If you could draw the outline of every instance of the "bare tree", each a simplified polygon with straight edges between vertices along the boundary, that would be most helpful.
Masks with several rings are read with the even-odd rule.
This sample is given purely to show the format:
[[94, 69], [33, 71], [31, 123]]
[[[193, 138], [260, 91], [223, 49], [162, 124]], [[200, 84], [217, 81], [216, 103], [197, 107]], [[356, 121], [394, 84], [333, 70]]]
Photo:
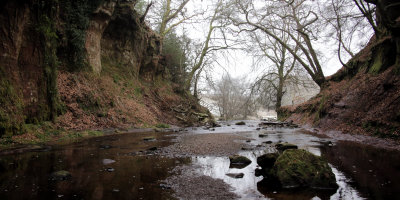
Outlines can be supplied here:
[[[313, 10], [313, 8], [303, 0], [281, 1], [265, 1], [263, 5], [256, 8], [253, 0], [243, 1], [235, 0], [238, 11], [242, 16], [230, 17], [231, 20], [243, 31], [259, 31], [271, 37], [281, 44], [297, 61], [308, 73], [315, 82], [320, 86], [324, 84], [326, 80], [321, 66], [318, 53], [313, 44], [313, 40], [316, 40], [316, 34], [318, 31], [318, 27], [316, 24], [319, 18]], [[290, 43], [285, 42], [271, 30], [278, 30], [286, 32], [290, 37]], [[294, 47], [298, 47], [300, 51], [296, 52]], [[285, 27], [281, 25], [285, 23]]]
[[336, 39], [337, 47], [336, 51], [338, 56], [338, 59], [342, 65], [348, 68], [347, 64], [345, 63], [344, 59], [350, 59], [354, 57], [357, 51], [358, 51], [367, 44], [373, 33], [373, 30], [370, 25], [368, 21], [364, 15], [354, 4], [353, 0], [326, 0], [318, 3], [320, 8], [319, 14], [323, 19], [327, 25], [327, 38], [331, 39], [332, 37]]
[[221, 118], [225, 120], [234, 119], [245, 119], [249, 115], [253, 114], [256, 110], [255, 103], [254, 99], [252, 99], [247, 86], [244, 82], [244, 78], [238, 79], [232, 78], [229, 74], [225, 74], [214, 86], [214, 93], [212, 97], [213, 100], [216, 101], [216, 105], [219, 111]]
[[[276, 110], [280, 108], [282, 104], [282, 98], [285, 92], [284, 90], [286, 86], [289, 82], [295, 83], [296, 79], [296, 75], [293, 73], [295, 68], [298, 67], [296, 60], [291, 55], [286, 48], [277, 41], [271, 37], [267, 35], [263, 37], [256, 34], [252, 33], [252, 37], [258, 47], [259, 55], [255, 54], [260, 58], [258, 60], [264, 69], [264, 73], [257, 79], [252, 87], [252, 91], [261, 94], [264, 98], [269, 97], [267, 102], [274, 102]], [[272, 30], [274, 34], [280, 37], [282, 41], [288, 44], [290, 37], [286, 32], [277, 30]], [[294, 47], [294, 51], [297, 53], [299, 47]]]
[[[204, 65], [208, 55], [210, 55], [211, 52], [230, 48], [233, 45], [228, 44], [223, 29], [229, 25], [229, 22], [223, 18], [221, 14], [223, 13], [225, 7], [223, 0], [219, 0], [214, 4], [214, 8], [212, 14], [209, 18], [208, 29], [206, 37], [202, 44], [201, 51], [197, 53], [195, 61], [192, 67], [188, 73], [187, 79], [185, 85], [186, 90], [189, 91], [192, 83], [195, 77], [198, 72]], [[219, 34], [223, 37], [218, 37], [217, 30], [220, 30]], [[222, 41], [222, 43], [218, 44], [217, 40]], [[194, 81], [197, 82], [198, 79]]]

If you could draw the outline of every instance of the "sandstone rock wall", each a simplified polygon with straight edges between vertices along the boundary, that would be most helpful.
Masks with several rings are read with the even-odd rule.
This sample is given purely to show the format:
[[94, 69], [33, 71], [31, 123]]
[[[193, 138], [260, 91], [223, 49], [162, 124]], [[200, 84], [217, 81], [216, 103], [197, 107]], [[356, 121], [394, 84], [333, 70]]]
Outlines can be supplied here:
[[[0, 2], [0, 91], [1, 95], [0, 104], [0, 136], [6, 134], [14, 134], [20, 131], [22, 124], [46, 120], [52, 120], [58, 113], [58, 95], [56, 83], [57, 71], [88, 71], [81, 66], [91, 69], [95, 74], [101, 74], [105, 59], [111, 65], [127, 68], [139, 80], [152, 81], [164, 72], [164, 67], [161, 63], [161, 38], [142, 22], [133, 7], [136, 1], [98, 0], [85, 0], [78, 2], [71, 0], [48, 1], [32, 0], [6, 0]], [[72, 66], [76, 60], [83, 65], [78, 67]], [[82, 53], [73, 49], [83, 48]], [[75, 59], [85, 53], [81, 60]], [[78, 37], [76, 41], [74, 33]], [[69, 48], [71, 44], [76, 46]]]

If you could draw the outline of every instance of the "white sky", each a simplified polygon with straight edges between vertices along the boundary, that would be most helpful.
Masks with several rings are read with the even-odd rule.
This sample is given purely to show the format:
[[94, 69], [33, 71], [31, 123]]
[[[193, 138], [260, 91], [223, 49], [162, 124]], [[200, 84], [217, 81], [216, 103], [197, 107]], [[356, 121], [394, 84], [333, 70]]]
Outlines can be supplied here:
[[[241, 77], [245, 75], [252, 77], [257, 77], [259, 71], [255, 71], [252, 67], [252, 63], [253, 57], [242, 52], [236, 51], [237, 52], [231, 53], [231, 57], [228, 62], [223, 59], [218, 60], [220, 64], [224, 64], [222, 67], [215, 64], [214, 71], [215, 71], [214, 76], [215, 80], [219, 79], [227, 70], [232, 77]], [[333, 52], [333, 48], [329, 48], [334, 44], [327, 45], [319, 44], [315, 44], [319, 50], [323, 49], [323, 55], [325, 62], [321, 62], [325, 76], [329, 76], [333, 74], [341, 68], [342, 66], [337, 58], [337, 54]], [[191, 38], [203, 41], [208, 30], [208, 24], [198, 24], [194, 25], [185, 25], [185, 28]], [[208, 5], [216, 1], [208, 0], [193, 0], [187, 4], [188, 10], [206, 9]]]
[[[260, 71], [255, 71], [252, 67], [252, 56], [246, 55], [244, 52], [236, 51], [228, 54], [230, 55], [228, 59], [218, 59], [219, 65], [214, 65], [214, 67], [212, 75], [214, 80], [218, 80], [222, 75], [228, 71], [232, 77], [241, 77], [246, 76], [251, 79], [255, 79], [259, 75]], [[316, 41], [319, 43], [313, 43], [314, 47], [322, 53], [322, 58], [320, 61], [323, 68], [324, 75], [328, 76], [333, 74], [342, 67], [338, 60], [337, 55], [334, 51], [335, 46], [334, 42], [330, 44], [325, 41]], [[208, 30], [208, 23], [196, 23], [194, 24], [185, 24], [181, 25], [176, 29], [178, 34], [182, 32], [183, 27], [184, 27], [189, 37], [195, 40], [204, 41], [206, 34]], [[192, 0], [187, 4], [186, 9], [190, 12], [201, 9], [206, 9], [211, 3], [216, 1], [208, 0]]]

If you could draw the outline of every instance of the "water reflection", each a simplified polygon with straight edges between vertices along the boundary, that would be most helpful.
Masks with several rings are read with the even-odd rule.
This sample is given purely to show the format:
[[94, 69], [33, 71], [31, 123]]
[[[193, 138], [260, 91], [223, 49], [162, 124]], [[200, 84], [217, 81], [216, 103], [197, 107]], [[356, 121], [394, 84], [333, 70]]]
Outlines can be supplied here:
[[391, 151], [374, 148], [373, 147], [351, 142], [339, 142], [334, 146], [329, 148], [327, 147], [321, 147], [322, 153], [327, 160], [338, 168], [340, 168], [342, 172], [348, 176], [352, 177], [352, 180], [347, 181], [362, 193], [364, 197], [371, 199], [400, 199], [400, 194], [398, 190], [400, 187], [400, 152], [396, 151]]
[[[304, 190], [281, 190], [277, 191], [273, 186], [266, 186], [262, 181], [263, 177], [255, 177], [254, 171], [257, 167], [256, 158], [266, 152], [275, 152], [275, 149], [272, 145], [278, 142], [288, 142], [298, 145], [300, 149], [305, 149], [316, 155], [320, 155], [325, 156], [320, 147], [330, 148], [323, 145], [328, 141], [314, 136], [301, 133], [295, 129], [276, 128], [274, 129], [248, 132], [243, 134], [252, 139], [250, 143], [255, 146], [260, 145], [265, 145], [261, 150], [251, 151], [243, 151], [239, 154], [249, 158], [252, 162], [250, 165], [242, 169], [237, 169], [229, 168], [229, 158], [225, 157], [193, 157], [191, 162], [195, 165], [199, 165], [198, 172], [202, 174], [223, 180], [231, 186], [236, 194], [237, 194], [243, 199], [283, 199], [287, 200], [294, 199], [363, 199], [358, 191], [350, 184], [351, 180], [335, 167], [331, 165], [339, 186], [339, 189], [335, 192]], [[244, 177], [237, 179], [227, 176], [226, 173], [244, 173]], [[263, 134], [263, 131], [268, 132], [267, 136], [260, 138], [258, 134]], [[271, 145], [264, 143], [267, 141], [273, 141]]]
[[[229, 184], [234, 190], [234, 192], [243, 198], [247, 199], [251, 199], [263, 196], [257, 190], [257, 182], [261, 181], [263, 177], [255, 177], [254, 172], [257, 166], [256, 159], [255, 155], [250, 156], [251, 152], [244, 152], [241, 155], [248, 157], [252, 162], [252, 163], [243, 169], [229, 168], [230, 163], [229, 158], [219, 157], [196, 157], [192, 158], [192, 163], [195, 165], [199, 165], [202, 167], [197, 169], [199, 173], [215, 178], [221, 179], [225, 182]], [[243, 178], [233, 178], [225, 174], [229, 173], [242, 173], [244, 174]]]
[[[93, 139], [74, 144], [61, 147], [48, 152], [34, 152], [0, 157], [0, 199], [123, 199], [171, 199], [170, 191], [160, 188], [160, 181], [165, 179], [169, 175], [169, 171], [180, 163], [188, 163], [191, 159], [175, 159], [158, 156], [148, 156], [153, 153], [145, 151], [153, 146], [162, 147], [170, 144], [168, 136], [155, 133], [151, 136], [157, 139], [153, 142], [147, 142], [142, 139], [146, 134], [147, 138], [149, 133], [143, 134], [137, 133], [131, 134], [111, 136]], [[67, 170], [73, 175], [68, 181], [55, 181], [51, 180], [50, 174], [59, 170]]]

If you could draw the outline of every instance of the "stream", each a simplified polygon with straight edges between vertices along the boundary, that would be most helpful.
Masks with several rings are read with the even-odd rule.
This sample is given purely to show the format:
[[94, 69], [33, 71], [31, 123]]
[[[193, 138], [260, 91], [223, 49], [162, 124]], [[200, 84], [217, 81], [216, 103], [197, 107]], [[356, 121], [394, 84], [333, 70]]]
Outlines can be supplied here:
[[[400, 152], [380, 149], [358, 143], [341, 141], [330, 138], [323, 138], [304, 133], [298, 128], [289, 128], [269, 127], [265, 129], [257, 130], [259, 121], [247, 121], [245, 126], [234, 125], [235, 122], [221, 122], [222, 126], [214, 129], [188, 128], [182, 132], [159, 132], [118, 134], [86, 139], [82, 141], [66, 145], [58, 145], [16, 154], [0, 156], [0, 199], [175, 199], [174, 190], [165, 181], [168, 177], [173, 176], [177, 173], [174, 169], [184, 166], [192, 168], [197, 174], [223, 180], [239, 198], [244, 199], [400, 199]], [[333, 192], [299, 190], [278, 191], [262, 184], [262, 176], [256, 177], [254, 172], [257, 167], [256, 158], [266, 152], [275, 152], [273, 145], [278, 142], [289, 142], [316, 155], [322, 156], [328, 161], [336, 177], [339, 188]], [[238, 154], [248, 157], [253, 163], [242, 169], [229, 168], [229, 160], [228, 156], [202, 155], [196, 155], [178, 156], [164, 152], [163, 149], [175, 143], [180, 135], [205, 135], [210, 134], [229, 133], [247, 138], [236, 142], [244, 143], [249, 147], [241, 149]], [[54, 178], [54, 172], [65, 170], [72, 175], [62, 180]], [[243, 178], [232, 178], [226, 173], [244, 173]], [[208, 199], [206, 196], [198, 199]]]

